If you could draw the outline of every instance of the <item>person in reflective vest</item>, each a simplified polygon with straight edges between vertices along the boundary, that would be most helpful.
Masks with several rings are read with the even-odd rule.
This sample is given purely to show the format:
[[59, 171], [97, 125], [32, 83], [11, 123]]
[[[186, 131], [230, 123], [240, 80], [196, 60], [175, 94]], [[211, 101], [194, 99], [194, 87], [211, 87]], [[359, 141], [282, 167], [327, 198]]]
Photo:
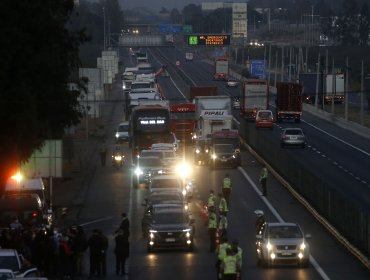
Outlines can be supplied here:
[[233, 252], [236, 257], [237, 262], [237, 266], [238, 270], [237, 271], [239, 274], [239, 279], [241, 279], [241, 275], [242, 261], [242, 257], [243, 251], [239, 245], [239, 242], [237, 240], [233, 240], [231, 248], [232, 248]]
[[260, 177], [259, 179], [261, 183], [262, 189], [262, 196], [267, 196], [267, 188], [266, 186], [268, 174], [268, 170], [267, 170], [266, 166], [263, 166], [260, 173]]
[[231, 205], [229, 203], [230, 193], [231, 195], [232, 183], [228, 173], [226, 173], [224, 178], [223, 180], [222, 193], [223, 193], [225, 200], [226, 198], [227, 205]]
[[227, 232], [228, 222], [226, 215], [222, 214], [220, 214], [219, 219], [218, 228], [221, 238], [227, 236]]
[[216, 214], [213, 209], [210, 209], [208, 223], [208, 231], [210, 239], [210, 247], [209, 251], [212, 252], [214, 252], [216, 247], [216, 240], [217, 222], [217, 218]]
[[218, 279], [222, 279], [221, 268], [221, 264], [223, 260], [226, 256], [226, 250], [231, 248], [231, 245], [229, 244], [227, 236], [225, 236], [221, 238], [221, 242], [217, 249], [217, 261], [216, 265], [217, 271], [217, 275]]
[[227, 202], [222, 193], [219, 193], [219, 204], [218, 206], [219, 210], [219, 214], [226, 215], [228, 212], [228, 206]]
[[235, 255], [233, 253], [232, 249], [228, 248], [226, 251], [226, 256], [223, 260], [221, 264], [221, 269], [223, 277], [222, 279], [225, 280], [236, 280], [237, 278], [238, 269], [237, 264], [237, 259]]
[[214, 194], [213, 190], [210, 190], [210, 192], [207, 202], [207, 206], [209, 211], [213, 210], [215, 209], [216, 199], [215, 195]]

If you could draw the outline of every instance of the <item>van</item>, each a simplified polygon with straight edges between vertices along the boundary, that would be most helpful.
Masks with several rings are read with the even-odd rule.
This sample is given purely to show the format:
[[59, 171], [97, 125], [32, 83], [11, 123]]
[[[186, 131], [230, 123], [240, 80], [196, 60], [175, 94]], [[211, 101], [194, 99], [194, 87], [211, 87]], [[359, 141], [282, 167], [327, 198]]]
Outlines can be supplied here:
[[34, 226], [39, 227], [50, 225], [51, 221], [51, 217], [49, 217], [42, 206], [41, 200], [38, 195], [33, 193], [34, 194], [13, 194], [3, 195], [0, 199], [0, 228], [8, 228], [15, 218], [17, 218], [24, 228], [29, 228]]
[[17, 181], [17, 180], [13, 178], [9, 178], [6, 183], [4, 193], [5, 195], [12, 194], [30, 194], [34, 193], [38, 195], [40, 198], [44, 208], [46, 209], [49, 207], [50, 201], [49, 197], [46, 195], [45, 188], [42, 178], [25, 178], [20, 181]]

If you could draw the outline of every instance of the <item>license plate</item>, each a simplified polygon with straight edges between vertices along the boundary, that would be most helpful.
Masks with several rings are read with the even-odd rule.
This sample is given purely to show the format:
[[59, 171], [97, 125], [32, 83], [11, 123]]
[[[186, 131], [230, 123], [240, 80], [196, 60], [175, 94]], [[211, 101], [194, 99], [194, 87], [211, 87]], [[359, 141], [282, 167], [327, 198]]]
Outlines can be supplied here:
[[226, 159], [221, 159], [222, 162], [226, 162], [228, 160]]
[[175, 242], [175, 238], [166, 238], [165, 241], [168, 242]]
[[297, 137], [295, 136], [291, 136], [290, 139], [293, 140], [297, 140]]
[[291, 256], [293, 254], [291, 253], [282, 253], [283, 256]]

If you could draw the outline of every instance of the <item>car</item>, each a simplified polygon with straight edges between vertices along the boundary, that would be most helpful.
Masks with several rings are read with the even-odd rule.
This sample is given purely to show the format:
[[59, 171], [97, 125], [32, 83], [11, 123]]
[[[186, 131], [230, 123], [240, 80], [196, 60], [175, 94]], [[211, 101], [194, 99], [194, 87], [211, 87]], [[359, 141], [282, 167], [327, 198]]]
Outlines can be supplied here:
[[188, 207], [185, 208], [183, 203], [169, 202], [161, 202], [161, 203], [150, 205], [150, 206], [146, 208], [144, 215], [142, 219], [142, 233], [144, 237], [146, 237], [148, 233], [149, 227], [152, 222], [152, 219], [156, 212], [168, 209], [177, 210], [183, 210], [183, 209], [187, 210], [190, 218], [192, 218], [192, 215], [189, 210]]
[[16, 276], [21, 273], [21, 272], [23, 265], [23, 258], [22, 256], [18, 254], [17, 250], [13, 249], [0, 249], [0, 267], [3, 269], [8, 269], [12, 271]]
[[128, 142], [129, 140], [129, 122], [127, 121], [123, 122], [121, 122], [118, 126], [115, 131], [115, 142], [118, 144], [124, 142]]
[[261, 234], [256, 234], [256, 248], [257, 264], [266, 267], [276, 264], [292, 263], [306, 268], [309, 264], [309, 245], [306, 240], [311, 238], [310, 234], [305, 235], [299, 225], [295, 223], [267, 223], [262, 230]]
[[9, 269], [0, 269], [0, 279], [2, 280], [15, 279], [16, 277], [13, 271]]
[[239, 84], [239, 82], [235, 79], [228, 79], [226, 83], [227, 88], [234, 87], [232, 88], [237, 88]]
[[271, 130], [273, 129], [274, 119], [273, 114], [271, 110], [258, 110], [256, 114], [256, 115], [255, 121], [256, 129], [263, 128], [268, 128]]
[[136, 161], [134, 168], [133, 181], [133, 185], [137, 187], [140, 185], [138, 184], [144, 183], [145, 185], [149, 185], [153, 173], [157, 174], [162, 168], [162, 162], [160, 158], [156, 156], [139, 156], [137, 160]]
[[158, 176], [153, 176], [149, 185], [149, 192], [151, 192], [161, 190], [176, 190], [180, 192], [186, 197], [186, 190], [180, 177], [176, 175], [156, 175]]
[[194, 226], [195, 220], [190, 218], [188, 212], [183, 209], [162, 209], [164, 210], [159, 210], [154, 213], [148, 226], [148, 230], [147, 249], [149, 253], [156, 249], [183, 248], [192, 251], [194, 246], [193, 244], [193, 240], [195, 228]]
[[233, 101], [233, 108], [236, 109], [240, 109], [240, 98], [239, 97], [235, 97]]
[[163, 166], [164, 168], [170, 166], [178, 161], [178, 158], [176, 153], [174, 150], [156, 149], [149, 149], [147, 150], [142, 150], [139, 154], [140, 157], [145, 156], [156, 156], [160, 158]]
[[301, 128], [284, 128], [281, 133], [280, 144], [283, 149], [286, 146], [300, 146], [301, 148], [305, 148], [306, 144], [306, 137]]
[[231, 144], [214, 144], [211, 148], [210, 152], [209, 165], [210, 169], [213, 169], [217, 167], [229, 167], [236, 168], [241, 165], [241, 160], [240, 151], [237, 149]]

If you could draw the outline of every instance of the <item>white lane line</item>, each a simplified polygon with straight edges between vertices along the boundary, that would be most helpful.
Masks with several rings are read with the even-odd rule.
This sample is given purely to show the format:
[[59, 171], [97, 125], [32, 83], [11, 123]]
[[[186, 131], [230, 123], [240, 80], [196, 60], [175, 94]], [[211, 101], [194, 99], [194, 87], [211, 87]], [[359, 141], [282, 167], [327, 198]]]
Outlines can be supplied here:
[[80, 226], [84, 226], [92, 224], [97, 223], [104, 221], [110, 220], [113, 218], [111, 217], [106, 217], [104, 218], [93, 220], [92, 221], [80, 224]]
[[[268, 200], [265, 196], [261, 196], [262, 194], [260, 190], [247, 173], [242, 167], [238, 167], [238, 170], [243, 174], [246, 179], [250, 184], [258, 195], [259, 195], [271, 212], [279, 222], [284, 222], [283, 218], [280, 215], [277, 211]], [[325, 280], [330, 280], [330, 279], [322, 268], [317, 262], [311, 254], [309, 256], [310, 262], [321, 277]]]
[[370, 156], [370, 153], [367, 152], [345, 141], [331, 134], [316, 126], [310, 123], [303, 120], [301, 121], [303, 122], [319, 131], [325, 134], [342, 143], [364, 154], [368, 156]]

